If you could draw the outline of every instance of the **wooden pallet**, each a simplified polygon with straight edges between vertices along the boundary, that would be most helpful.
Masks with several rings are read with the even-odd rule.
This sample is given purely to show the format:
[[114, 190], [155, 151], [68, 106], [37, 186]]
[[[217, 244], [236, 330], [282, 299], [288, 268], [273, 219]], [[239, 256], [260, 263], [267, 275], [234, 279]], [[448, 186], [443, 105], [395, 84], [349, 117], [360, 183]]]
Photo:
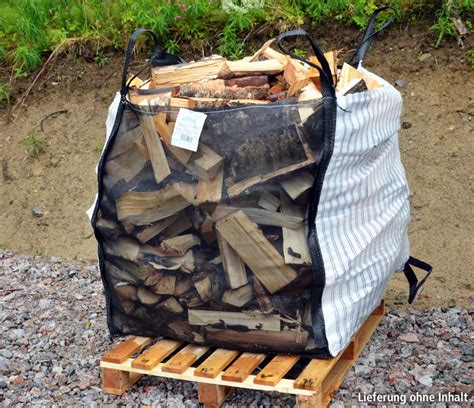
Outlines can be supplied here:
[[149, 375], [198, 382], [199, 401], [207, 408], [218, 408], [235, 388], [239, 388], [295, 394], [298, 407], [319, 407], [326, 406], [342, 382], [347, 371], [352, 367], [377, 327], [384, 314], [384, 302], [382, 301], [365, 322], [346, 348], [336, 357], [328, 360], [310, 359], [308, 364], [292, 375], [293, 379], [285, 377], [301, 357], [292, 355], [276, 355], [272, 357], [262, 353], [252, 353], [187, 344], [178, 340], [160, 339], [140, 354], [142, 350], [153, 342], [153, 338], [131, 336], [102, 357], [100, 364], [102, 369], [103, 391], [119, 395], [123, 393], [144, 375]]

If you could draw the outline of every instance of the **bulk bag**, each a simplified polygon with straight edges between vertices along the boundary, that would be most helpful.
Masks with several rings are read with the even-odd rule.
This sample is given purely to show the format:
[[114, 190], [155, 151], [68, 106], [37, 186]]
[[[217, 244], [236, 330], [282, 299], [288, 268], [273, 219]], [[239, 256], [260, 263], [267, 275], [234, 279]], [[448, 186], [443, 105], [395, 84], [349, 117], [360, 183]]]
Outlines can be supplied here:
[[[388, 280], [395, 271], [404, 269], [411, 282], [411, 301], [420, 285], [409, 264], [428, 270], [430, 266], [410, 258], [407, 231], [409, 216], [408, 188], [399, 152], [398, 137], [402, 100], [398, 91], [385, 81], [359, 66], [359, 71], [377, 80], [382, 85], [377, 89], [336, 98], [331, 70], [317, 44], [301, 29], [281, 35], [276, 41], [288, 55], [301, 59], [281, 45], [288, 36], [305, 35], [320, 64], [304, 61], [320, 71], [322, 98], [301, 102], [291, 98], [267, 104], [181, 108], [162, 101], [167, 88], [148, 90], [157, 96], [154, 104], [136, 104], [129, 101], [128, 66], [136, 39], [143, 32], [149, 32], [155, 41], [155, 51], [150, 63], [159, 66], [184, 63], [180, 58], [161, 52], [157, 36], [146, 30], [137, 30], [132, 37], [127, 51], [121, 89], [109, 111], [107, 141], [98, 166], [98, 193], [91, 220], [99, 245], [99, 262], [106, 295], [108, 325], [111, 335], [165, 336], [190, 342], [257, 352], [289, 352], [327, 358], [339, 353], [381, 300]], [[197, 145], [196, 153], [170, 143], [174, 126], [184, 128], [179, 141], [184, 146]], [[373, 27], [368, 26], [358, 56], [364, 55], [373, 35]]]

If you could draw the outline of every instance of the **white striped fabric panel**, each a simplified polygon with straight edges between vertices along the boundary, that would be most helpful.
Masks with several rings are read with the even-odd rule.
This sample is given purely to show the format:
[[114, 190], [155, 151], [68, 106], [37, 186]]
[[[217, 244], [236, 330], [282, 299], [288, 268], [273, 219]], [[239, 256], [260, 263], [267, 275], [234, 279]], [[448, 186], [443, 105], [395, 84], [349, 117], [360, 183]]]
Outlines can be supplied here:
[[350, 95], [338, 99], [338, 103], [344, 110], [338, 108], [334, 151], [325, 176], [316, 221], [318, 237], [325, 266], [326, 284], [322, 299], [322, 306], [330, 352], [334, 356], [345, 347], [354, 333], [381, 300], [388, 280], [393, 272], [401, 268], [408, 258], [409, 248], [407, 236], [407, 226], [409, 218], [408, 189], [403, 166], [400, 160], [398, 137], [402, 101], [399, 92], [382, 80], [385, 86], [372, 91]]

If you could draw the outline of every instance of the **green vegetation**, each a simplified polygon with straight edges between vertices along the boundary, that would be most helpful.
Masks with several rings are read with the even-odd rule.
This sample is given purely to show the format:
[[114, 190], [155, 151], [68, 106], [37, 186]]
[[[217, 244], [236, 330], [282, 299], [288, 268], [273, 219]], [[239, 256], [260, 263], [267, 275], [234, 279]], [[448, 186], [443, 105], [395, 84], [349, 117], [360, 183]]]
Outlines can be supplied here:
[[7, 87], [7, 85], [3, 84], [0, 83], [0, 107], [6, 104], [8, 104], [10, 97], [10, 93]]
[[468, 62], [473, 70], [474, 68], [474, 50], [470, 50], [466, 52], [467, 57], [468, 61]]
[[25, 145], [28, 155], [32, 157], [36, 157], [45, 152], [45, 144], [43, 140], [39, 138], [37, 134], [35, 132], [31, 132], [23, 141], [24, 146]]
[[454, 30], [450, 17], [451, 8], [455, 8], [461, 16], [468, 18], [474, 14], [474, 2], [470, 0], [455, 0], [451, 2], [420, 0], [345, 0], [281, 0], [57, 0], [3, 0], [0, 4], [0, 63], [11, 68], [16, 76], [25, 75], [40, 65], [45, 53], [52, 50], [67, 39], [73, 38], [81, 43], [92, 45], [97, 50], [95, 61], [100, 68], [108, 62], [102, 51], [106, 48], [123, 48], [131, 32], [138, 27], [148, 27], [157, 32], [168, 52], [177, 53], [182, 45], [189, 44], [195, 51], [217, 44], [219, 52], [230, 58], [238, 58], [243, 54], [247, 39], [262, 32], [269, 36], [310, 22], [314, 27], [329, 19], [363, 28], [376, 5], [391, 4], [401, 19], [417, 19], [423, 12], [436, 15], [432, 29], [437, 33], [436, 46], [440, 45], [444, 38], [454, 36]]
[[96, 141], [95, 148], [96, 151], [101, 152], [103, 150], [104, 146], [104, 141], [100, 140], [102, 141]]

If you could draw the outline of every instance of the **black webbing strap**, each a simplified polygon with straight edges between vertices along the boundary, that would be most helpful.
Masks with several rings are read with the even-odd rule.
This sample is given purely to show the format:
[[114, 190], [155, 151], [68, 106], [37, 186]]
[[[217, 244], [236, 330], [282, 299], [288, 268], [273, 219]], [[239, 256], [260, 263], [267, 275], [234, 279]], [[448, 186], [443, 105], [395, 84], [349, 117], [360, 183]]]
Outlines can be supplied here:
[[149, 61], [149, 64], [154, 67], [159, 66], [173, 65], [186, 62], [182, 58], [165, 52], [163, 50], [160, 42], [156, 34], [152, 30], [140, 28], [134, 31], [130, 38], [126, 51], [125, 58], [124, 67], [122, 75], [121, 92], [120, 91], [123, 100], [128, 92], [128, 84], [143, 71], [146, 67], [141, 70], [127, 82], [128, 71], [133, 51], [139, 36], [144, 33], [151, 35], [154, 43], [153, 51]]
[[[415, 258], [410, 256], [407, 262], [406, 262], [403, 270], [409, 284], [409, 294], [408, 303], [411, 304], [415, 298], [419, 290], [423, 285], [426, 281], [432, 271], [432, 266], [427, 263]], [[426, 272], [426, 274], [420, 282], [417, 277], [413, 270], [412, 266], [422, 270]]]
[[[303, 29], [296, 29], [280, 34], [276, 39], [276, 43], [283, 52], [289, 55], [293, 58], [303, 62], [318, 70], [320, 74], [321, 85], [321, 89], [323, 97], [328, 96], [335, 96], [335, 91], [334, 84], [330, 67], [324, 55], [315, 40]], [[282, 45], [282, 41], [286, 38], [298, 36], [305, 36], [308, 40], [317, 59], [322, 67], [318, 66], [306, 59], [289, 50]]]
[[[389, 26], [395, 19], [396, 14], [396, 10], [389, 6], [385, 6], [377, 9], [374, 11], [369, 19], [368, 23], [358, 47], [353, 56], [350, 62], [351, 66], [357, 67], [364, 59], [366, 55], [370, 48], [374, 38], [377, 34]], [[374, 30], [377, 18], [380, 13], [387, 10], [392, 10], [393, 12], [389, 19], [388, 19], [376, 30]]]

